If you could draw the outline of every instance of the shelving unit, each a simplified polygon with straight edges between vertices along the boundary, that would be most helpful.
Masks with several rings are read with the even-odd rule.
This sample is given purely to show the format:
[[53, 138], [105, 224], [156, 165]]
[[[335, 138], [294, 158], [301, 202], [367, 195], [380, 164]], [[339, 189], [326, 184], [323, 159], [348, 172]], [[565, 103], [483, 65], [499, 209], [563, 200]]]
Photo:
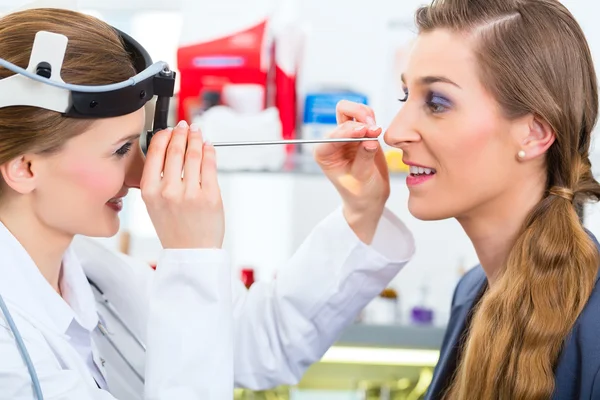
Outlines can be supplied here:
[[438, 350], [441, 346], [446, 327], [426, 327], [395, 325], [370, 325], [356, 324], [350, 326], [342, 335], [335, 345], [343, 346], [385, 348], [419, 349], [430, 350]]
[[[320, 392], [322, 397], [328, 395], [324, 393], [350, 393], [355, 391], [360, 392], [364, 390], [377, 390], [384, 387], [391, 388], [402, 386], [416, 399], [415, 394], [422, 395], [431, 378], [434, 365], [406, 365], [389, 363], [349, 362], [334, 363], [321, 361], [311, 366], [304, 375], [301, 381], [293, 387], [281, 387], [267, 392], [257, 392], [250, 394], [243, 390], [238, 391], [236, 399], [251, 399], [255, 400], [274, 399], [288, 399], [289, 394], [298, 390], [304, 390]], [[388, 351], [392, 353], [397, 350], [402, 349], [410, 351], [438, 352], [441, 345], [446, 327], [430, 326], [383, 325], [372, 325], [356, 324], [348, 327], [336, 342], [332, 349], [347, 347], [358, 348], [367, 351]]]
[[[389, 384], [403, 379], [410, 382], [414, 385], [422, 377], [424, 370], [426, 377], [430, 375], [435, 366], [445, 331], [445, 327], [430, 326], [413, 326], [397, 325], [393, 326], [356, 324], [348, 327], [333, 346], [325, 355], [322, 361], [311, 366], [296, 387], [303, 389], [320, 390], [352, 390], [365, 385]], [[332, 356], [339, 356], [338, 350], [349, 348], [354, 349], [367, 358], [335, 362]], [[413, 357], [412, 361], [405, 363], [407, 354]], [[368, 356], [374, 352], [372, 359]], [[420, 362], [414, 357], [421, 358]]]

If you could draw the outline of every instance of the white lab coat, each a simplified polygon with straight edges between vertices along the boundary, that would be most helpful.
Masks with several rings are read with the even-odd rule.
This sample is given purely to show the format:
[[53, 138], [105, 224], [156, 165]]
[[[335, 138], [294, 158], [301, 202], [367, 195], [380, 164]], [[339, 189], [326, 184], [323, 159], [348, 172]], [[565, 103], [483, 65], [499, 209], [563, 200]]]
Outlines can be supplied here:
[[[99, 286], [132, 330], [138, 333], [147, 346], [146, 354], [100, 304], [98, 311], [113, 339], [138, 371], [145, 375], [145, 388], [101, 335], [94, 333], [104, 366], [103, 370], [111, 393], [98, 388], [84, 362], [62, 334], [56, 332], [35, 296], [19, 274], [19, 266], [27, 262], [17, 241], [0, 240], [0, 290], [19, 328], [38, 372], [46, 400], [127, 400], [131, 399], [228, 400], [232, 398], [234, 385], [257, 389], [298, 382], [307, 367], [319, 359], [368, 302], [379, 294], [414, 254], [413, 236], [400, 221], [386, 209], [373, 242], [369, 247], [361, 242], [349, 227], [339, 208], [317, 226], [285, 266], [280, 269], [274, 283], [257, 283], [248, 291], [232, 273], [224, 250], [195, 250], [163, 251], [156, 271], [130, 257], [110, 251], [91, 239], [77, 237], [72, 246], [87, 276]], [[22, 400], [34, 398], [28, 373], [4, 318], [0, 317], [0, 399]]]

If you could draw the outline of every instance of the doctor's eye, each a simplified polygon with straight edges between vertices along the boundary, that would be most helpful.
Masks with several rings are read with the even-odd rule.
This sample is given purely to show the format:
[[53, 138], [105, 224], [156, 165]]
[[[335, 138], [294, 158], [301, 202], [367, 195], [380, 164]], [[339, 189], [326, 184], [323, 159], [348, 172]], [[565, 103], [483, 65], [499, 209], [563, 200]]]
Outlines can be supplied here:
[[131, 142], [127, 142], [120, 148], [115, 152], [115, 155], [120, 158], [124, 157], [130, 151], [132, 147], [132, 143]]

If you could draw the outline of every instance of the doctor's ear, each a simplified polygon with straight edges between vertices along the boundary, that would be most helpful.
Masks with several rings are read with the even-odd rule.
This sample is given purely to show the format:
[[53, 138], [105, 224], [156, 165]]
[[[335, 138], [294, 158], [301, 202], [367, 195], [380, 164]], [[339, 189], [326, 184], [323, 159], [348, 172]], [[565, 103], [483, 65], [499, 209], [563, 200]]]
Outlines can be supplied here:
[[15, 191], [21, 194], [26, 194], [32, 192], [35, 187], [35, 178], [33, 173], [32, 173], [30, 160], [25, 156], [21, 156], [0, 165], [0, 172], [5, 183]]
[[519, 160], [523, 161], [536, 158], [541, 155], [545, 154], [556, 139], [556, 135], [552, 128], [547, 122], [536, 116], [530, 114], [523, 123], [518, 139], [519, 142], [517, 152]]

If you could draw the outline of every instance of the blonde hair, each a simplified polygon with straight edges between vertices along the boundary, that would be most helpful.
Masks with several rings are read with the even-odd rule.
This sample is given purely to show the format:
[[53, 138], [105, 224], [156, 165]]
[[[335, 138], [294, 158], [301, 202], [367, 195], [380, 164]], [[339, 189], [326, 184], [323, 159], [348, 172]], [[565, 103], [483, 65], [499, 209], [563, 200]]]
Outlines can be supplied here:
[[547, 193], [526, 219], [520, 233], [496, 282], [482, 298], [475, 310], [459, 365], [445, 397], [452, 399], [489, 399], [496, 398], [516, 400], [549, 399], [554, 391], [554, 368], [563, 343], [592, 292], [600, 261], [596, 246], [584, 229], [575, 210], [586, 200], [599, 200], [600, 187], [592, 175], [589, 154], [592, 130], [596, 122], [598, 109], [597, 81], [590, 51], [582, 30], [568, 10], [558, 0], [434, 0], [430, 5], [419, 9], [415, 17], [421, 33], [443, 28], [467, 35], [471, 40], [478, 64], [480, 80], [501, 106], [506, 116], [512, 118], [532, 114], [548, 123], [556, 134], [556, 140], [547, 153]]

